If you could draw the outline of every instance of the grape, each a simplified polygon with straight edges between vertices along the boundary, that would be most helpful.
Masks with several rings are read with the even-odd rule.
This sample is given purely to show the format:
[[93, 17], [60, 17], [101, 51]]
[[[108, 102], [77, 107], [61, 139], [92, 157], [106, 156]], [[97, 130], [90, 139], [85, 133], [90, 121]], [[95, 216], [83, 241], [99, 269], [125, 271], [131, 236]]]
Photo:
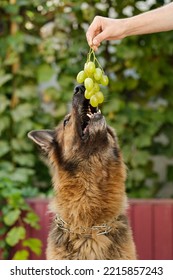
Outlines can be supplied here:
[[94, 83], [92, 79], [88, 77], [89, 78], [86, 78], [84, 82], [85, 88], [89, 91], [91, 91], [94, 85]]
[[88, 75], [90, 75], [94, 73], [95, 69], [95, 63], [91, 61], [87, 63], [86, 62], [84, 69]]
[[97, 98], [99, 104], [103, 103], [104, 100], [104, 96], [102, 92], [100, 91], [99, 91], [95, 93], [95, 95]]
[[93, 88], [95, 92], [97, 92], [101, 89], [100, 88], [97, 82], [96, 83], [95, 81], [94, 86]]
[[94, 95], [92, 95], [90, 99], [90, 103], [92, 107], [97, 107], [98, 105], [98, 100], [96, 96]]
[[96, 68], [94, 74], [94, 78], [97, 82], [98, 81], [102, 78], [102, 70], [100, 68]]
[[108, 75], [103, 75], [101, 79], [101, 83], [103, 86], [107, 86], [109, 82], [109, 80], [107, 76]]
[[85, 72], [83, 70], [79, 72], [76, 79], [78, 83], [83, 83], [86, 77]]
[[90, 91], [86, 90], [85, 91], [84, 95], [86, 99], [90, 99], [91, 97], [94, 93], [93, 94], [93, 90]]
[[83, 83], [85, 87], [85, 91], [84, 95], [86, 99], [90, 100], [90, 102], [91, 106], [96, 107], [104, 101], [104, 96], [102, 92], [101, 90], [100, 92], [100, 84], [103, 86], [107, 86], [109, 82], [108, 76], [104, 74], [104, 72], [97, 59], [93, 50], [92, 51], [91, 47], [87, 57], [87, 60], [82, 71], [79, 72], [76, 78], [77, 82], [81, 84]]

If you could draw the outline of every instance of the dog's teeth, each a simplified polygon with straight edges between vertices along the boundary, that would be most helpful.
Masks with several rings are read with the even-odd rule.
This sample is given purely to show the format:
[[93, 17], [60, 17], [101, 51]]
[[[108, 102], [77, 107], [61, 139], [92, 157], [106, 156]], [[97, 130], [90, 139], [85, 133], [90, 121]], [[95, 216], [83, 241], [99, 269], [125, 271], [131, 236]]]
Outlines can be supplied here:
[[87, 115], [90, 119], [91, 117], [91, 116], [88, 112]]

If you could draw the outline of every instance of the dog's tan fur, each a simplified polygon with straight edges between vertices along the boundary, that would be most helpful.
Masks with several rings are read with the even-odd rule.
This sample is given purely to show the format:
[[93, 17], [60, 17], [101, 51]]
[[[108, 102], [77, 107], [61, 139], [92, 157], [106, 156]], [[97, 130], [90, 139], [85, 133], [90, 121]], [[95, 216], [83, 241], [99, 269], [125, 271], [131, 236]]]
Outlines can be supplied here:
[[136, 259], [135, 248], [130, 227], [129, 226], [126, 215], [126, 200], [125, 187], [126, 171], [114, 132], [111, 128], [107, 126], [104, 117], [99, 113], [93, 115], [87, 128], [82, 130], [81, 126], [86, 119], [86, 112], [89, 106], [83, 95], [83, 89], [78, 86], [73, 99], [72, 110], [70, 114], [66, 116], [64, 121], [53, 131], [48, 130], [44, 131], [33, 131], [29, 133], [29, 137], [33, 140], [46, 152], [53, 170], [53, 182], [55, 195], [53, 205], [53, 210], [55, 217], [52, 223], [52, 227], [48, 238], [47, 259], [54, 259], [58, 260], [63, 259], [83, 260], [100, 259]]

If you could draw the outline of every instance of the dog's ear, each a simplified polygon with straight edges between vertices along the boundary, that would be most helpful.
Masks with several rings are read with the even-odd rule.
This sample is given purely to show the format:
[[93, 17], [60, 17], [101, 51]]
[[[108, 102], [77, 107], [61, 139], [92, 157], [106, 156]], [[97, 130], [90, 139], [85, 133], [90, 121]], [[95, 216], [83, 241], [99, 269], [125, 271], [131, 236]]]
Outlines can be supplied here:
[[52, 142], [53, 144], [54, 134], [54, 130], [34, 130], [28, 133], [28, 137], [37, 144], [40, 148], [46, 152], [48, 152], [50, 149]]

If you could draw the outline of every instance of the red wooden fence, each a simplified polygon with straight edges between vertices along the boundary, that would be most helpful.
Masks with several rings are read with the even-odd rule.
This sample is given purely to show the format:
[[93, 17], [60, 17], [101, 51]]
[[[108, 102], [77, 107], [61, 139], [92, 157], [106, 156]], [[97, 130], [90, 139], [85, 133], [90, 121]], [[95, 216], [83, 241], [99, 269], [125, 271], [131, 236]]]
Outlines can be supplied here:
[[169, 260], [173, 260], [173, 200], [132, 200], [130, 203], [129, 214], [133, 232], [139, 258], [149, 260], [147, 259]]
[[[173, 259], [173, 200], [130, 200], [128, 213], [133, 232], [135, 242], [137, 250], [138, 255], [138, 259], [148, 260], [152, 260], [156, 259], [160, 260], [164, 259], [169, 260]], [[30, 228], [29, 237], [36, 237], [42, 240], [43, 244], [43, 253], [39, 258], [34, 255], [31, 256], [31, 259], [45, 259], [45, 255], [46, 241], [49, 227], [50, 223], [50, 216], [48, 212], [48, 200], [40, 199], [29, 200], [29, 203], [36, 213], [39, 215], [40, 219], [41, 228], [38, 232]]]

